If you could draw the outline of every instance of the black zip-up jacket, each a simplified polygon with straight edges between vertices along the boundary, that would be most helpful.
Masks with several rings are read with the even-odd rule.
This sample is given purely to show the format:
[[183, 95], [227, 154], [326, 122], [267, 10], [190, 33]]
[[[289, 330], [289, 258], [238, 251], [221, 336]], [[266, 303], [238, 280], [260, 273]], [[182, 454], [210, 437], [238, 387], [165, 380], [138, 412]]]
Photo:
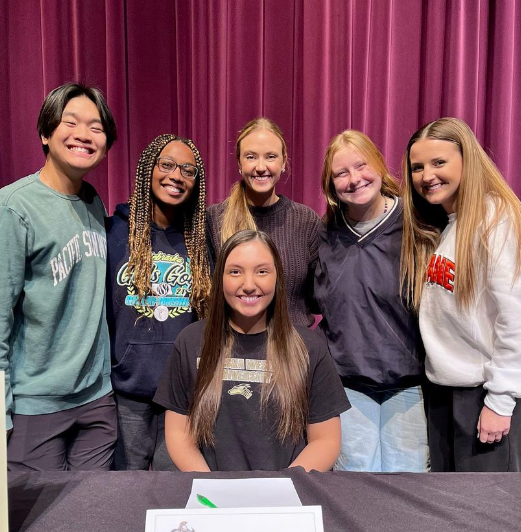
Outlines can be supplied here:
[[405, 309], [399, 286], [400, 262], [403, 222], [403, 203], [399, 198], [393, 205], [387, 216], [363, 237], [343, 221], [321, 225], [319, 232], [319, 258], [315, 273], [315, 296], [323, 316], [320, 326], [327, 339], [330, 351], [335, 361], [344, 386], [362, 391], [383, 391], [419, 385], [424, 379], [424, 352], [420, 337], [417, 318]]

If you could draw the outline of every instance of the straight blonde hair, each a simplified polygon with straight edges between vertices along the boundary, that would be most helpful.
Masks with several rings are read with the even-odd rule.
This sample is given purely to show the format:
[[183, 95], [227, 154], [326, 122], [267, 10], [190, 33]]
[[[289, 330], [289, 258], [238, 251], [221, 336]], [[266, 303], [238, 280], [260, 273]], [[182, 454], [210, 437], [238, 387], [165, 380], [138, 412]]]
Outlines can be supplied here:
[[[521, 273], [521, 203], [499, 171], [480, 145], [472, 131], [466, 123], [458, 119], [449, 117], [430, 122], [414, 133], [408, 144], [403, 163], [404, 187], [403, 199], [404, 205], [404, 229], [401, 256], [401, 285], [410, 307], [418, 310], [430, 258], [439, 245], [441, 233], [448, 222], [448, 216], [441, 205], [431, 205], [417, 193], [413, 186], [410, 156], [411, 147], [419, 140], [426, 139], [441, 140], [454, 143], [462, 156], [462, 173], [455, 205], [457, 216], [456, 254], [457, 274], [455, 280], [455, 294], [458, 305], [462, 308], [468, 308], [474, 297], [476, 290], [477, 276], [481, 269], [486, 276], [490, 261], [488, 250], [490, 233], [506, 215], [512, 223], [517, 251], [515, 278]], [[494, 202], [494, 211], [491, 217], [487, 205], [487, 198]]]

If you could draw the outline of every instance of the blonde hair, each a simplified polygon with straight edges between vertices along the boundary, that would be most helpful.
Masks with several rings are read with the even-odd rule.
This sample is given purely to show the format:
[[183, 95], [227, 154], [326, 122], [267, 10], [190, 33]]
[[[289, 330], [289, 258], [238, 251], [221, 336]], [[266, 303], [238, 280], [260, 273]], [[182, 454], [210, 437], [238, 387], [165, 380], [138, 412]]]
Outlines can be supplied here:
[[[227, 241], [231, 236], [239, 231], [247, 229], [255, 230], [257, 229], [255, 221], [249, 209], [248, 204], [244, 180], [239, 180], [232, 186], [229, 197], [226, 201], [226, 206], [222, 217], [221, 234], [221, 244]], [[246, 124], [239, 132], [236, 142], [236, 159], [240, 163], [240, 145], [243, 139], [255, 131], [260, 130], [268, 130], [280, 139], [282, 146], [282, 151], [283, 163], [287, 164], [287, 147], [281, 130], [277, 124], [269, 118], [263, 117], [257, 117]]]
[[383, 156], [377, 146], [373, 143], [369, 137], [359, 131], [353, 130], [346, 130], [332, 138], [327, 148], [324, 159], [322, 174], [322, 190], [327, 203], [327, 209], [325, 217], [327, 222], [333, 221], [340, 215], [341, 209], [341, 202], [337, 196], [333, 182], [332, 162], [335, 154], [342, 149], [347, 147], [356, 151], [363, 157], [372, 170], [382, 177], [382, 181], [381, 194], [387, 196], [398, 196], [400, 192], [400, 188], [397, 182], [390, 174]]
[[[472, 131], [466, 123], [458, 119], [449, 117], [430, 122], [414, 133], [408, 144], [403, 163], [404, 180], [403, 184], [404, 224], [401, 257], [401, 285], [409, 305], [418, 311], [430, 257], [438, 247], [441, 233], [448, 221], [447, 214], [441, 205], [431, 205], [417, 193], [413, 186], [410, 156], [411, 147], [419, 140], [426, 139], [441, 140], [454, 143], [462, 156], [462, 173], [455, 204], [457, 217], [456, 252], [457, 275], [455, 279], [455, 292], [457, 304], [467, 309], [476, 293], [476, 279], [480, 269], [486, 273], [489, 265], [488, 242], [491, 232], [506, 215], [510, 218], [516, 238], [517, 254], [515, 277], [521, 272], [521, 204], [499, 171], [480, 145]], [[495, 209], [491, 217], [487, 207], [487, 199], [493, 200]], [[476, 232], [479, 228], [478, 236], [476, 248]]]
[[152, 141], [141, 154], [137, 166], [134, 190], [129, 200], [130, 207], [129, 222], [129, 242], [130, 256], [128, 266], [129, 273], [132, 277], [132, 281], [138, 292], [139, 302], [144, 301], [145, 297], [152, 293], [151, 281], [152, 261], [151, 224], [153, 220], [154, 199], [151, 188], [152, 176], [157, 159], [168, 143], [178, 141], [188, 146], [194, 155], [198, 173], [193, 192], [184, 211], [184, 237], [189, 256], [192, 279], [192, 287], [189, 301], [200, 319], [205, 318], [210, 289], [210, 272], [207, 249], [206, 234], [206, 189], [204, 164], [199, 152], [191, 140], [169, 134], [162, 134]]
[[208, 319], [206, 325], [195, 387], [189, 409], [189, 425], [191, 434], [199, 445], [215, 445], [214, 428], [221, 402], [224, 366], [232, 353], [234, 342], [234, 334], [230, 325], [230, 308], [224, 297], [223, 278], [226, 261], [232, 251], [238, 246], [247, 242], [258, 241], [267, 246], [273, 258], [276, 271], [275, 295], [267, 310], [267, 333], [266, 362], [273, 378], [262, 384], [261, 399], [261, 411], [266, 412], [268, 406], [274, 410], [278, 418], [277, 435], [280, 442], [288, 440], [297, 441], [302, 435], [308, 421], [308, 409], [309, 355], [303, 340], [291, 323], [287, 307], [282, 264], [277, 248], [269, 236], [264, 232], [249, 230], [244, 230], [233, 235], [223, 246], [218, 258], [214, 273]]

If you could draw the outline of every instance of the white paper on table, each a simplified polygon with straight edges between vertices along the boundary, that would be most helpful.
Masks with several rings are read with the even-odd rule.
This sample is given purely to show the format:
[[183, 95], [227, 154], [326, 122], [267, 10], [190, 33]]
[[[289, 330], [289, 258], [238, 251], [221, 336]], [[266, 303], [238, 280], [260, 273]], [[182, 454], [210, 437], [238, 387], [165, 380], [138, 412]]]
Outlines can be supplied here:
[[302, 505], [291, 478], [249, 478], [245, 479], [193, 479], [192, 490], [186, 508], [200, 509], [205, 507], [197, 499], [197, 494], [203, 495], [219, 508], [266, 507], [293, 507]]
[[7, 466], [7, 448], [6, 427], [5, 416], [6, 418], [5, 399], [5, 378], [4, 371], [0, 371], [0, 532], [8, 532], [8, 501], [7, 497], [8, 491]]
[[297, 507], [273, 508], [227, 508], [205, 509], [175, 509], [147, 510], [145, 532], [229, 532], [233, 531], [264, 532], [271, 530], [280, 530], [286, 532], [324, 532], [321, 506], [299, 506]]

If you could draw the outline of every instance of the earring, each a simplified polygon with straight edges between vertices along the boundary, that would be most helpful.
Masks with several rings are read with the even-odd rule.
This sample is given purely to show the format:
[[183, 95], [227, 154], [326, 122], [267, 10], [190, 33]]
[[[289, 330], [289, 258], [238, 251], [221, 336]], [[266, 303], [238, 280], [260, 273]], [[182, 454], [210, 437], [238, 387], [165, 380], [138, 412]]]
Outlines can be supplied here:
[[285, 167], [282, 167], [281, 173], [284, 173], [285, 171]]

